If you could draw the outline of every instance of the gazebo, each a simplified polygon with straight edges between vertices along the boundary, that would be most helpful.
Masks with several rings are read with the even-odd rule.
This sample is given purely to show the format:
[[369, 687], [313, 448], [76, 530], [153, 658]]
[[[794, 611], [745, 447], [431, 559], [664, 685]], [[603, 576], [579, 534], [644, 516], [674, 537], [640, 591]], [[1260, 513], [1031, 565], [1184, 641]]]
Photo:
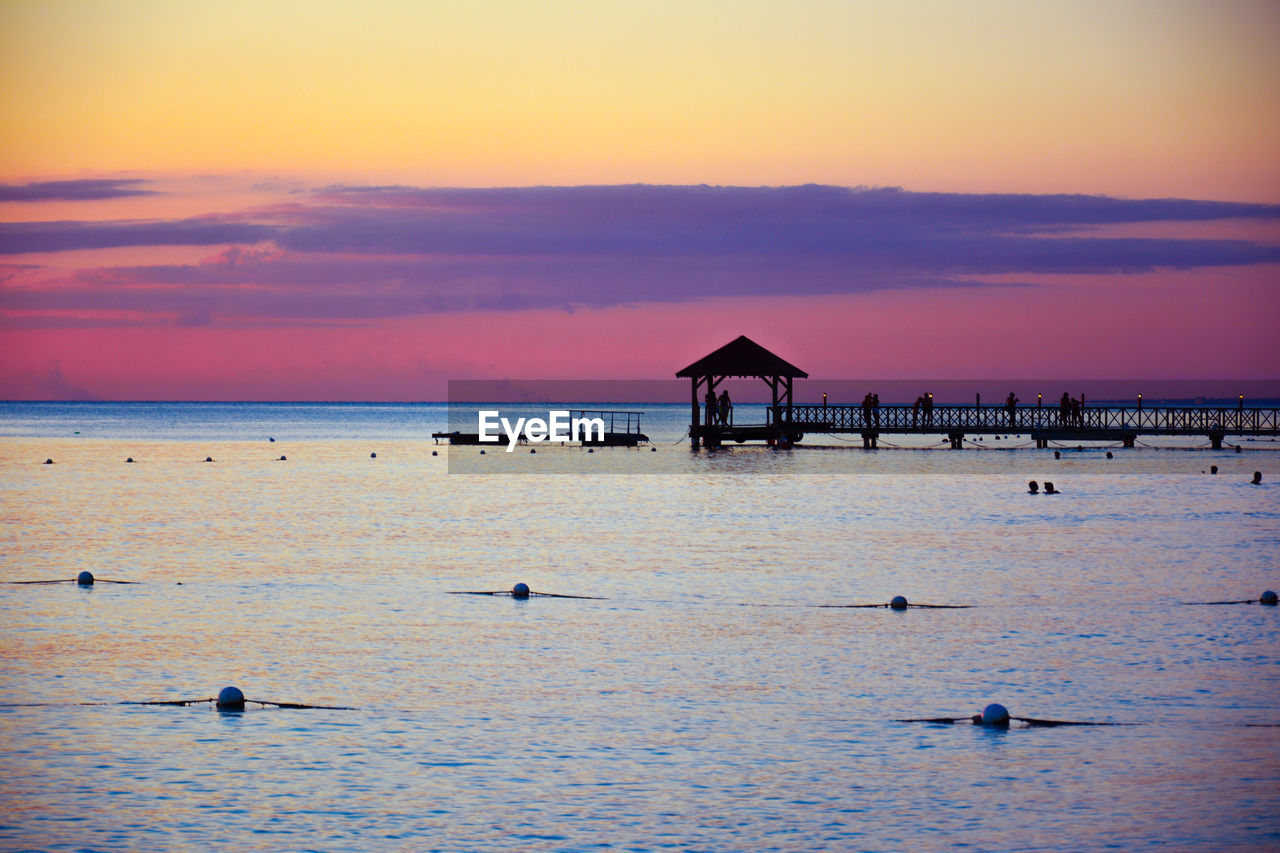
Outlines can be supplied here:
[[[708, 446], [717, 446], [725, 438], [736, 440], [771, 437], [778, 424], [790, 421], [794, 378], [807, 378], [808, 374], [745, 336], [739, 337], [676, 373], [676, 378], [689, 378], [691, 382], [691, 418], [690, 435], [695, 449], [701, 440]], [[770, 430], [764, 425], [738, 426], [702, 422], [699, 395], [713, 392], [724, 379], [731, 378], [759, 378], [770, 386], [775, 429]]]

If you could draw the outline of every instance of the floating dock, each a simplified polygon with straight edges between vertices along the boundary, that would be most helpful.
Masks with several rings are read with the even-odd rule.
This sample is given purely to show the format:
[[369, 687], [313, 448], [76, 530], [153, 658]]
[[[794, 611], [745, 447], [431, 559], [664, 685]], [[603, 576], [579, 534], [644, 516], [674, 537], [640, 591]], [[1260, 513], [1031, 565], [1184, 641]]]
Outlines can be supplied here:
[[[603, 435], [598, 431], [592, 431], [580, 441], [573, 442], [574, 446], [591, 447], [635, 447], [649, 442], [649, 437], [641, 431], [641, 417], [644, 413], [637, 411], [569, 409], [569, 419], [599, 419], [604, 425]], [[438, 444], [442, 439], [453, 445], [467, 446], [505, 444], [508, 438], [501, 435], [497, 441], [480, 442], [478, 433], [451, 431], [432, 433], [432, 437]], [[523, 437], [516, 442], [519, 447], [530, 443]]]

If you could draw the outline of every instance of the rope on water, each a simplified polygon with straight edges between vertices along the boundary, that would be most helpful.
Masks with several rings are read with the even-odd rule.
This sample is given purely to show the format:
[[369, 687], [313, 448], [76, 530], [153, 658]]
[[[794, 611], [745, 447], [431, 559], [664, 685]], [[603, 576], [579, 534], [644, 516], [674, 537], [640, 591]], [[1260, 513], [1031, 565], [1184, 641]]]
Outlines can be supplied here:
[[917, 603], [909, 603], [897, 606], [892, 603], [878, 603], [876, 604], [811, 605], [818, 608], [841, 609], [878, 608], [898, 609], [919, 608], [942, 609], [969, 609], [975, 605], [944, 605]]
[[526, 598], [539, 597], [573, 599], [590, 600], [607, 600], [606, 598], [594, 596], [560, 594], [531, 591], [522, 593], [512, 590], [499, 590], [495, 591], [448, 591], [444, 594], [459, 595], [470, 595], [503, 596], [517, 598]]
[[99, 578], [94, 578], [90, 581], [86, 582], [76, 578], [69, 579], [45, 580], [3, 581], [3, 583], [15, 585], [65, 584], [66, 583], [89, 585], [100, 583], [123, 584], [137, 584], [141, 582], [114, 580]]
[[[1011, 716], [1007, 719], [1024, 723], [1028, 727], [1095, 726], [1135, 726], [1143, 724], [1136, 722], [1112, 722], [1056, 720]], [[917, 718], [894, 719], [894, 722], [911, 723], [951, 724], [968, 722], [979, 726], [983, 725], [983, 714], [957, 717]]]
[[[134, 700], [115, 702], [75, 702], [53, 703], [0, 703], [0, 707], [8, 708], [27, 707], [99, 707], [122, 706], [160, 706], [183, 707], [217, 703], [216, 697], [198, 699], [160, 700]], [[245, 699], [244, 703], [290, 710], [314, 709], [329, 710], [357, 710], [351, 706], [337, 706], [282, 702], [269, 700]]]
[[[1178, 602], [1181, 604], [1189, 606], [1220, 605], [1267, 603], [1263, 598], [1257, 599], [1218, 601], [1192, 602]], [[1274, 601], [1271, 603], [1274, 605]]]

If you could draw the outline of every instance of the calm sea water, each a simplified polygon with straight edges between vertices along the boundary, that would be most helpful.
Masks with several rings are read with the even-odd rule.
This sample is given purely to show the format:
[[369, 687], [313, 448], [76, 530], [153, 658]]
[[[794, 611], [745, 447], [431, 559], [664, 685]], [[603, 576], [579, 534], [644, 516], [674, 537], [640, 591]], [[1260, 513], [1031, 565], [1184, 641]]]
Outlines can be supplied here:
[[[1262, 849], [1280, 846], [1280, 660], [1280, 610], [1255, 605], [1185, 606], [1177, 602], [1246, 599], [1280, 587], [1280, 454], [1259, 442], [1243, 453], [1182, 450], [1047, 452], [740, 448], [692, 455], [682, 441], [686, 408], [643, 406], [656, 450], [597, 450], [603, 474], [576, 448], [483, 457], [492, 477], [448, 472], [451, 451], [479, 465], [476, 448], [439, 448], [426, 436], [446, 423], [443, 405], [1, 404], [2, 580], [69, 578], [84, 570], [137, 585], [0, 585], [0, 771], [0, 845], [7, 849], [166, 849], [204, 846], [261, 849], [566, 850]], [[895, 718], [969, 715], [994, 700], [1021, 716], [1130, 723], [1134, 726], [992, 730], [895, 722]], [[229, 683], [258, 699], [355, 706], [350, 711], [149, 707], [74, 703], [209, 697]], [[834, 609], [816, 605], [883, 602], [896, 593], [920, 602], [975, 605], [961, 610]], [[540, 591], [603, 597], [598, 600], [447, 595], [452, 590], [505, 590], [519, 580]], [[1050, 478], [1064, 495], [1028, 497], [1026, 480]]]

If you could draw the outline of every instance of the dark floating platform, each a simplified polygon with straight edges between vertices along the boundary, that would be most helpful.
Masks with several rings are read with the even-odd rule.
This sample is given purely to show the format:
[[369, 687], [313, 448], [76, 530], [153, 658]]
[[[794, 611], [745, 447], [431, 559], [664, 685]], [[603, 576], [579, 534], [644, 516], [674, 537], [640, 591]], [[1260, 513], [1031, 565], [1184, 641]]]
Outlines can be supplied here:
[[[605, 432], [603, 439], [586, 440], [564, 446], [603, 447], [635, 447], [649, 442], [649, 437], [643, 433]], [[431, 434], [435, 441], [446, 440], [452, 445], [466, 446], [505, 447], [507, 443], [505, 436], [496, 441], [480, 442], [478, 433], [455, 432], [436, 432]], [[516, 445], [522, 447], [531, 444], [527, 439], [520, 438]], [[541, 444], [558, 445], [547, 442], [537, 442]]]

